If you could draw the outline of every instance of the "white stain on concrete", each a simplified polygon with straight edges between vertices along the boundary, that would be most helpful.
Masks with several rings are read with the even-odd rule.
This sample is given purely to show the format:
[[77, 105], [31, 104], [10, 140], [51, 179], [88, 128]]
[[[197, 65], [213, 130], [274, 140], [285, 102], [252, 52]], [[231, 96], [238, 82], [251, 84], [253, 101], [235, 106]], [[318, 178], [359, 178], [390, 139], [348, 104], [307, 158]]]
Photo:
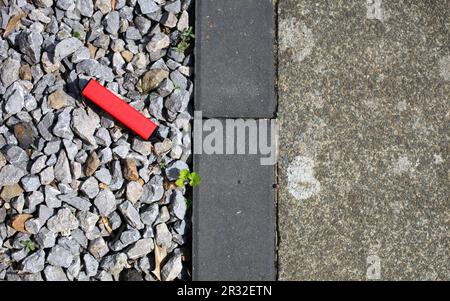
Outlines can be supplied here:
[[287, 175], [288, 173], [288, 189], [292, 196], [298, 200], [304, 200], [317, 195], [320, 191], [321, 186], [319, 181], [315, 178], [314, 173], [314, 161], [310, 158], [302, 156], [298, 156], [291, 163], [288, 168]]
[[376, 254], [372, 254], [372, 255], [367, 256], [366, 263], [367, 261], [367, 270], [366, 275], [368, 280], [380, 280], [381, 278], [381, 261], [380, 257]]
[[378, 20], [382, 22], [384, 21], [384, 11], [382, 5], [382, 0], [366, 0], [367, 15], [367, 19], [376, 20]]
[[415, 167], [413, 163], [411, 162], [407, 156], [402, 156], [393, 164], [392, 169], [393, 173], [397, 175], [413, 172]]
[[310, 55], [314, 47], [315, 43], [312, 31], [307, 27], [305, 23], [301, 21], [294, 18], [286, 18], [281, 21], [279, 26], [280, 38], [280, 49], [283, 54], [283, 52], [292, 51], [292, 58], [297, 62], [302, 62], [306, 57]]
[[440, 76], [446, 81], [450, 81], [450, 56], [443, 56], [439, 61], [439, 66]]

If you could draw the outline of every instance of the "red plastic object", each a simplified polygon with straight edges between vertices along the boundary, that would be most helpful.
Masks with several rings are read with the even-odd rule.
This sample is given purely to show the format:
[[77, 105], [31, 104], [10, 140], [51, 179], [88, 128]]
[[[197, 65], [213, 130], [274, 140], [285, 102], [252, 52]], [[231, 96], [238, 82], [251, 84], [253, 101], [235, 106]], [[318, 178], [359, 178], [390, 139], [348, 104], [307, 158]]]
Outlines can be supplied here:
[[91, 79], [83, 90], [82, 95], [89, 99], [133, 131], [145, 140], [148, 140], [157, 128], [158, 126], [150, 120], [145, 117], [136, 110], [99, 83], [93, 79]]

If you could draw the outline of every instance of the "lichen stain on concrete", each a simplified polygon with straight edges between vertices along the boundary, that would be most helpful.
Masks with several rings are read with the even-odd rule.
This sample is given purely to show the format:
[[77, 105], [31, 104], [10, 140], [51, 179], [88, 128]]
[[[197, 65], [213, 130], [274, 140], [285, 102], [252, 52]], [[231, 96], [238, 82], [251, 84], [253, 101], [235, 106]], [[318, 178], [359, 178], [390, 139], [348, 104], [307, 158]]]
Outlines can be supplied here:
[[408, 109], [408, 105], [406, 101], [407, 100], [403, 100], [399, 102], [398, 102], [397, 106], [397, 110], [401, 113], [407, 110]]
[[302, 156], [298, 156], [291, 163], [288, 168], [287, 174], [288, 176], [288, 188], [290, 193], [295, 199], [300, 200], [305, 200], [316, 195], [320, 192], [320, 182], [315, 178], [314, 173], [314, 161], [310, 158]]
[[367, 19], [376, 20], [378, 20], [382, 22], [384, 21], [384, 11], [382, 7], [382, 0], [366, 0], [367, 15]]
[[446, 81], [450, 81], [450, 56], [444, 56], [439, 60], [439, 64], [440, 76]]
[[307, 27], [305, 23], [301, 21], [294, 18], [289, 18], [281, 20], [279, 27], [280, 37], [280, 49], [283, 56], [286, 55], [292, 57], [293, 60], [299, 63], [303, 61], [306, 57], [310, 55], [315, 44], [315, 43], [312, 31]]
[[435, 165], [439, 165], [445, 163], [445, 161], [440, 154], [434, 154], [433, 157], [433, 161]]

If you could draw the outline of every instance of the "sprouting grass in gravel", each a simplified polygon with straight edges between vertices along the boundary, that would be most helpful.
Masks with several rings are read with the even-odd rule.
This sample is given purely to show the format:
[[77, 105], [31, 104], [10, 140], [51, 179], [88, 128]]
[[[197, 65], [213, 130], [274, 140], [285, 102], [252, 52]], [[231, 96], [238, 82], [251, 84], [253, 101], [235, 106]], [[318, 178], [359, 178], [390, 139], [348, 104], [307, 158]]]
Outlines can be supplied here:
[[180, 53], [184, 53], [191, 47], [191, 43], [194, 38], [195, 40], [195, 35], [193, 32], [193, 28], [191, 27], [186, 28], [181, 34], [181, 39], [177, 45], [175, 49], [176, 51]]
[[198, 186], [201, 182], [201, 178], [199, 174], [195, 172], [191, 172], [187, 169], [185, 169], [180, 172], [178, 180], [176, 181], [176, 185], [179, 187], [185, 187], [185, 185], [190, 185], [188, 186], [194, 187]]
[[73, 37], [80, 39], [81, 36], [80, 32], [76, 31], [75, 30], [72, 34]]
[[33, 241], [29, 240], [23, 240], [25, 241], [21, 241], [21, 244], [25, 246], [27, 251], [30, 252], [34, 252], [37, 248], [36, 244]]
[[159, 163], [160, 169], [162, 170], [166, 168], [167, 166], [167, 164], [163, 158]]

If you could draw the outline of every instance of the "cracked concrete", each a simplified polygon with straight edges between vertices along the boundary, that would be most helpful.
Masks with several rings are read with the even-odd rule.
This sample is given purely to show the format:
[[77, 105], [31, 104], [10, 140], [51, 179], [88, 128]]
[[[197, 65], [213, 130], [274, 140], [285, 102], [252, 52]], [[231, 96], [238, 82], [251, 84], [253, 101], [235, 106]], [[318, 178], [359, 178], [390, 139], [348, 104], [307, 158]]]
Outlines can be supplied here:
[[279, 110], [280, 134], [279, 181], [279, 279], [284, 280], [363, 280], [367, 279], [396, 280], [450, 280], [450, 252], [449, 233], [450, 211], [449, 194], [450, 72], [450, 1], [405, 1], [355, 0], [347, 1], [279, 0]]

